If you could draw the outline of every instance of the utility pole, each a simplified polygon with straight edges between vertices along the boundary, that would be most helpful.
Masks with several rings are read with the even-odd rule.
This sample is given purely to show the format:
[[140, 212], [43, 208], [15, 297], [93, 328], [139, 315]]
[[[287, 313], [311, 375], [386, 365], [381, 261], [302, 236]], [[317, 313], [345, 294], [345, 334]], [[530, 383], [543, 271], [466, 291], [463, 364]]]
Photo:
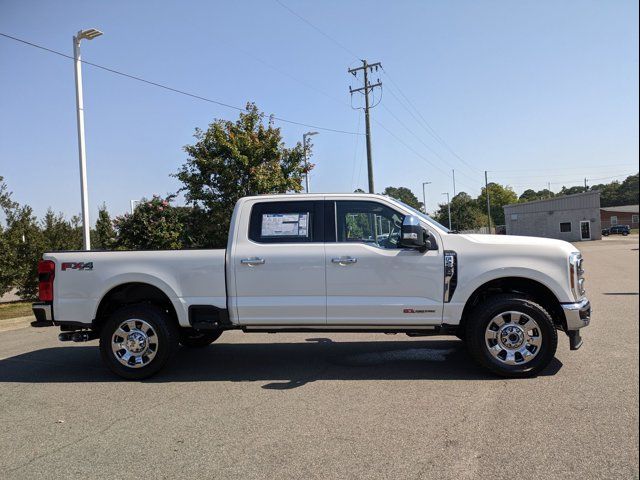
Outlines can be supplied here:
[[448, 216], [449, 230], [452, 230], [451, 211], [450, 197], [448, 192], [446, 192], [442, 194], [447, 196]]
[[319, 132], [313, 131], [311, 132], [307, 132], [303, 134], [303, 153], [306, 171], [305, 176], [305, 193], [310, 193], [309, 180], [308, 161], [307, 142], [307, 138], [310, 136], [317, 135]]
[[74, 63], [76, 94], [78, 142], [79, 158], [82, 216], [83, 246], [84, 250], [90, 250], [90, 231], [86, 164], [85, 134], [84, 127], [84, 116], [83, 101], [81, 59], [80, 44], [82, 39], [91, 40], [103, 34], [97, 29], [89, 29], [87, 30], [81, 30], [73, 37]]
[[585, 191], [589, 190], [588, 189], [587, 180], [587, 178], [584, 179], [584, 183]]
[[453, 195], [455, 198], [456, 194], [456, 188], [455, 173], [455, 169], [452, 169], [453, 187]]
[[485, 172], [485, 190], [487, 203], [488, 225], [489, 230], [489, 234], [491, 234], [491, 215], [490, 198], [488, 186], [488, 175], [486, 170]]
[[551, 185], [550, 187], [551, 183], [549, 181], [548, 183], [548, 198], [551, 198], [551, 193], [552, 195], [551, 189]]
[[369, 193], [374, 193], [373, 167], [372, 158], [370, 123], [370, 118], [369, 109], [370, 111], [369, 92], [371, 91], [376, 87], [381, 87], [382, 84], [378, 78], [375, 84], [369, 83], [368, 75], [370, 72], [377, 71], [381, 66], [380, 62], [369, 64], [366, 60], [362, 60], [362, 66], [352, 69], [348, 69], [348, 73], [351, 73], [356, 78], [358, 71], [363, 71], [363, 87], [353, 89], [349, 87], [350, 94], [360, 92], [364, 92], [365, 102], [365, 116], [366, 138], [367, 161], [368, 169], [368, 181]]
[[425, 186], [432, 183], [433, 182], [422, 182], [423, 196], [423, 201], [424, 213], [427, 214], [426, 201], [426, 195]]

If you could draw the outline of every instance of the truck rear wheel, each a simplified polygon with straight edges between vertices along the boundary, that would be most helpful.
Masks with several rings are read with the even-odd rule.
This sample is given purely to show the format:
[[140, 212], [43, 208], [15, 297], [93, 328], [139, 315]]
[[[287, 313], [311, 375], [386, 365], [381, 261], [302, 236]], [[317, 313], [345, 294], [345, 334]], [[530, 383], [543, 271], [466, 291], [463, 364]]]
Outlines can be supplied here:
[[557, 332], [551, 316], [543, 307], [529, 299], [513, 295], [497, 295], [478, 305], [471, 314], [466, 325], [466, 343], [471, 356], [481, 365], [498, 375], [505, 377], [518, 378], [534, 376], [547, 367], [554, 357], [557, 347]]
[[161, 369], [176, 351], [178, 342], [178, 333], [176, 327], [167, 313], [152, 305], [146, 304], [139, 304], [122, 307], [110, 316], [103, 327], [100, 336], [100, 349], [103, 360], [112, 372], [126, 379], [142, 379], [152, 376]]
[[191, 329], [181, 329], [179, 333], [179, 342], [182, 346], [192, 348], [200, 348], [208, 346], [220, 337], [223, 331], [205, 332], [201, 332]]

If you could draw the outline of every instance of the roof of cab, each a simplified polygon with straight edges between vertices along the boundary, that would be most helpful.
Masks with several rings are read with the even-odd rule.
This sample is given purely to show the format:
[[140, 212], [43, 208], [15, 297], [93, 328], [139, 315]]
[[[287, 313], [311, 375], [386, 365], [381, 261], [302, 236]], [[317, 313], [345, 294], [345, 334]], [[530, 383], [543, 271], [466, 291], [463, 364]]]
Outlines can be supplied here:
[[244, 197], [242, 198], [247, 200], [254, 199], [278, 199], [309, 198], [341, 197], [366, 197], [391, 198], [381, 194], [359, 193], [338, 193], [334, 192], [332, 193], [296, 193], [274, 194], [264, 194]]

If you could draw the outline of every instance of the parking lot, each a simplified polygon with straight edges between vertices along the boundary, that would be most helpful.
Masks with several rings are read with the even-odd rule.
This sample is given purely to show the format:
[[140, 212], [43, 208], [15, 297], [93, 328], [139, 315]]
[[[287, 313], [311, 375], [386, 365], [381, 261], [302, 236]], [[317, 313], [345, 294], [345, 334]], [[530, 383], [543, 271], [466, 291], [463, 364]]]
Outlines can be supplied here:
[[584, 331], [585, 346], [570, 353], [566, 335], [561, 335], [556, 362], [537, 379], [505, 380], [488, 375], [470, 361], [460, 341], [451, 337], [414, 338], [368, 334], [245, 334], [227, 331], [216, 344], [199, 351], [181, 350], [172, 364], [156, 377], [142, 382], [126, 382], [110, 374], [101, 363], [96, 342], [71, 344], [57, 342], [57, 329], [24, 328], [0, 333], [0, 478], [232, 478], [236, 479], [367, 478], [638, 478], [638, 235], [578, 244], [584, 254], [588, 291], [594, 310], [592, 325]]

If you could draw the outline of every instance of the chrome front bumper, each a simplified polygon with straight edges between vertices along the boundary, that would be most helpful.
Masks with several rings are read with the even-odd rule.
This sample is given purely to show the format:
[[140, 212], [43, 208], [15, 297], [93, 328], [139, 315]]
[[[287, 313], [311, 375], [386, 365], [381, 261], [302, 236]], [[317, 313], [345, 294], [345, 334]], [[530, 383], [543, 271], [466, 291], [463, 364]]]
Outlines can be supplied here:
[[565, 315], [567, 331], [578, 330], [589, 325], [591, 316], [591, 308], [589, 299], [585, 298], [579, 302], [568, 304], [561, 304]]
[[589, 299], [585, 298], [579, 302], [568, 304], [562, 304], [566, 321], [566, 334], [568, 335], [570, 342], [570, 349], [575, 350], [579, 349], [583, 343], [579, 330], [589, 325], [591, 317], [591, 308]]

